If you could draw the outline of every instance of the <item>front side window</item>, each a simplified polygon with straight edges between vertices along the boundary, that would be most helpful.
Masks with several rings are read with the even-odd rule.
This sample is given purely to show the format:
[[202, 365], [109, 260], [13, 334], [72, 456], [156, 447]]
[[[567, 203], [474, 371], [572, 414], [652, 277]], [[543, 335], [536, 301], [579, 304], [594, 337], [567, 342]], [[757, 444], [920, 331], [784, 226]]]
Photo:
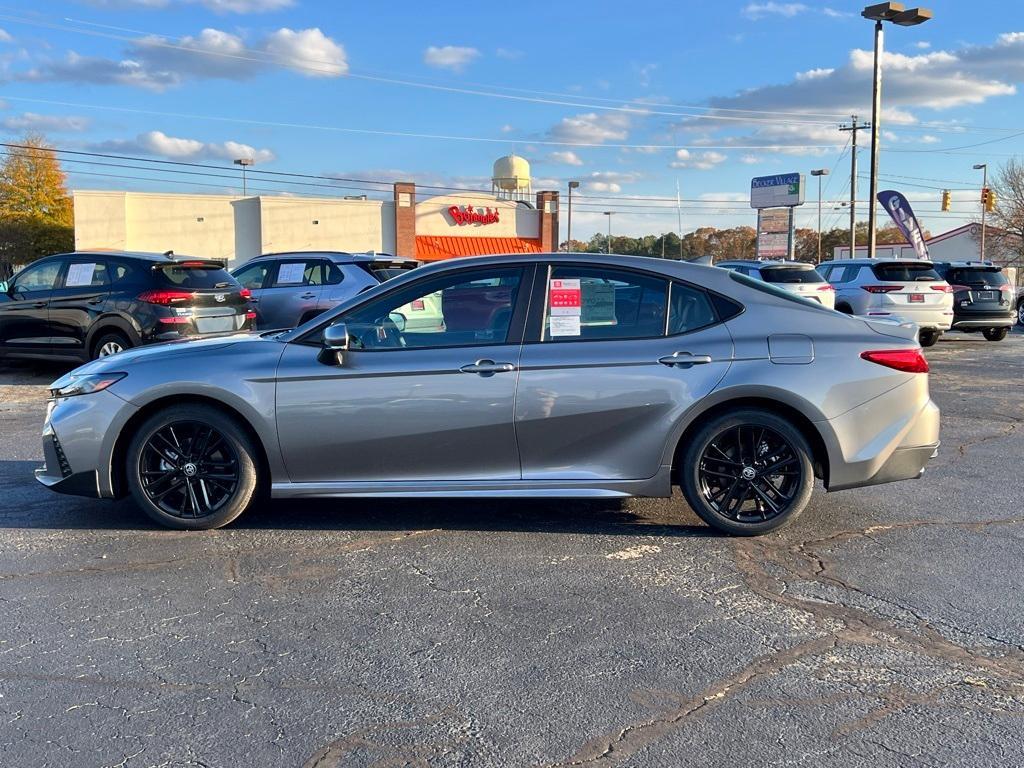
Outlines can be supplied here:
[[14, 289], [19, 292], [27, 292], [49, 290], [54, 288], [60, 269], [60, 261], [51, 261], [43, 264], [30, 266], [21, 272], [14, 280]]
[[262, 288], [265, 283], [266, 278], [272, 264], [265, 262], [261, 262], [244, 267], [235, 274], [235, 279], [245, 288], [252, 290], [257, 290]]
[[668, 298], [668, 282], [662, 278], [621, 270], [570, 265], [553, 267], [549, 272], [547, 287], [542, 340], [546, 342], [648, 338], [664, 336]]
[[506, 343], [523, 275], [522, 268], [500, 268], [444, 275], [429, 280], [421, 281], [356, 308], [338, 319], [347, 325], [351, 348], [365, 350], [489, 345]]

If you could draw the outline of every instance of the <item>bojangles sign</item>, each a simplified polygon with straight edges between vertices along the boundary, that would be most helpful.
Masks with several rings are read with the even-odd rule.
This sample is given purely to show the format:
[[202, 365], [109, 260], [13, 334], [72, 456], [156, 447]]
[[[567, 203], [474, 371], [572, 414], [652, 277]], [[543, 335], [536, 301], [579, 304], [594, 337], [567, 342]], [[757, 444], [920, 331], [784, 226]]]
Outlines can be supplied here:
[[479, 224], [482, 225], [494, 224], [499, 222], [499, 214], [497, 209], [486, 208], [480, 209], [476, 209], [471, 205], [464, 206], [450, 206], [447, 210], [449, 214], [457, 225]]

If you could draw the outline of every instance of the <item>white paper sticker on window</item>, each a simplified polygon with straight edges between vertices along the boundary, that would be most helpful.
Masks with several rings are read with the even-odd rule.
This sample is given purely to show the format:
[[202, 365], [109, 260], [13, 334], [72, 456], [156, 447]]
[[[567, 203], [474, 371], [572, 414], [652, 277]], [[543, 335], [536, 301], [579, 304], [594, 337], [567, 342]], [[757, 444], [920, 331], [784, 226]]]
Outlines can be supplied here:
[[549, 331], [550, 337], [581, 336], [581, 320], [580, 315], [572, 315], [570, 316], [553, 316], [549, 318], [550, 324]]
[[304, 282], [305, 262], [299, 262], [297, 263], [284, 263], [280, 265], [277, 281], [277, 284], [298, 284]]
[[65, 283], [66, 287], [88, 286], [92, 284], [96, 263], [77, 263], [69, 265]]

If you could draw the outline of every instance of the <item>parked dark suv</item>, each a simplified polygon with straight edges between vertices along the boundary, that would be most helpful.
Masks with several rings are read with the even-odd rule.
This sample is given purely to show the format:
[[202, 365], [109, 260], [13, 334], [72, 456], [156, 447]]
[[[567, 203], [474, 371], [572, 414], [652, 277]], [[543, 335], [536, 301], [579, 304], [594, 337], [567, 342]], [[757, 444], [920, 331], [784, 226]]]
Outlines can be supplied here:
[[81, 361], [106, 356], [137, 345], [202, 335], [249, 330], [254, 326], [255, 315], [248, 294], [218, 261], [165, 254], [118, 252], [55, 254], [32, 263], [0, 286], [0, 357], [60, 358]]
[[934, 265], [936, 270], [949, 284], [954, 296], [953, 308], [954, 314], [952, 329], [968, 332], [981, 331], [988, 341], [998, 341], [1004, 339], [1016, 319], [1014, 304], [1014, 289], [1000, 267], [986, 262], [939, 262]]

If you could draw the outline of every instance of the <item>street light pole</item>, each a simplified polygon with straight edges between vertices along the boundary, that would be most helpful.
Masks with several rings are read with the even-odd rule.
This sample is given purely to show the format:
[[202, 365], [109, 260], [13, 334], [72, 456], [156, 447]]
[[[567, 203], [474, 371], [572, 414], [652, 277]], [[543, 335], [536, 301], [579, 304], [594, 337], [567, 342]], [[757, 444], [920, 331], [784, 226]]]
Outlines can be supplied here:
[[[980, 260], [984, 261], [986, 252], [985, 247], [987, 202], [983, 201], [982, 205], [982, 209], [980, 249]], [[987, 190], [987, 163], [983, 164], [975, 164], [973, 167], [974, 170], [983, 170], [983, 190]]]
[[612, 211], [605, 211], [604, 213], [608, 218], [608, 231], [606, 245], [606, 253], [611, 255], [611, 218], [614, 212]]
[[572, 195], [573, 189], [579, 188], [581, 182], [577, 181], [571, 180], [568, 183], [568, 205], [567, 238], [567, 250], [571, 253], [573, 249], [571, 233], [572, 223]]
[[878, 178], [878, 166], [881, 100], [881, 59], [883, 52], [883, 21], [888, 21], [901, 26], [916, 26], [932, 18], [932, 13], [929, 9], [917, 8], [906, 10], [903, 4], [898, 2], [885, 2], [866, 7], [862, 12], [863, 17], [875, 22], [872, 102], [870, 177], [870, 187], [868, 229], [868, 258], [876, 258], [876, 201]]
[[817, 264], [820, 264], [822, 259], [822, 177], [830, 174], [829, 169], [816, 169], [811, 171], [812, 177], [816, 176], [818, 179], [818, 205], [817, 244]]
[[243, 189], [243, 197], [247, 196], [246, 173], [247, 167], [254, 165], [254, 158], [240, 158], [233, 160], [234, 164], [239, 165], [241, 169]]

